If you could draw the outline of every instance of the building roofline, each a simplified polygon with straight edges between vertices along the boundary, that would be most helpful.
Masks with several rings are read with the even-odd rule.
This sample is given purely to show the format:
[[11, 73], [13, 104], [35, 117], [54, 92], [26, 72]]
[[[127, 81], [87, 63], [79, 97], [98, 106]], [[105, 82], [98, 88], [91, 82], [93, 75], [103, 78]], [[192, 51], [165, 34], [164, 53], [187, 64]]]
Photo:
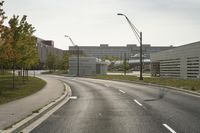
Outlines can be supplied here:
[[172, 49], [162, 51], [154, 53], [151, 54], [158, 54], [164, 52], [172, 51], [183, 47], [187, 47], [189, 45], [198, 45], [196, 44], [200, 43], [200, 41], [195, 41], [197, 42], [194, 42], [186, 44], [179, 46], [175, 47]]

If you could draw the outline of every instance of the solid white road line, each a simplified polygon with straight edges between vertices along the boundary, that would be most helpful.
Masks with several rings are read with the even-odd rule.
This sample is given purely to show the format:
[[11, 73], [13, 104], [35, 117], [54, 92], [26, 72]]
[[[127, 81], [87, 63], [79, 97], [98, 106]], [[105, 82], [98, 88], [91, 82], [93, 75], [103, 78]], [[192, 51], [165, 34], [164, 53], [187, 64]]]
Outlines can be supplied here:
[[171, 133], [176, 133], [173, 129], [166, 124], [163, 124], [164, 127], [168, 129]]
[[127, 93], [123, 91], [119, 89], [120, 92], [125, 93]]
[[142, 106], [141, 102], [140, 104], [135, 98], [134, 102], [135, 102], [140, 106]]

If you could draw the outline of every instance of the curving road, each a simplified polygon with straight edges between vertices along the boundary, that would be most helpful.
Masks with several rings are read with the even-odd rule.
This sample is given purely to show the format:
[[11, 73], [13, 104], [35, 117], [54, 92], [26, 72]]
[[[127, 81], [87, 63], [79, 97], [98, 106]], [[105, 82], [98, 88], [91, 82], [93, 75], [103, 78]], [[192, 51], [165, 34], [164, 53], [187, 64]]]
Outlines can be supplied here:
[[185, 93], [156, 87], [113, 81], [109, 81], [103, 80], [82, 78], [64, 77], [59, 77], [57, 76], [52, 78], [57, 78], [69, 84], [72, 90], [73, 96], [77, 96], [79, 98], [70, 100], [46, 120], [32, 131], [32, 133], [200, 133], [200, 97]]

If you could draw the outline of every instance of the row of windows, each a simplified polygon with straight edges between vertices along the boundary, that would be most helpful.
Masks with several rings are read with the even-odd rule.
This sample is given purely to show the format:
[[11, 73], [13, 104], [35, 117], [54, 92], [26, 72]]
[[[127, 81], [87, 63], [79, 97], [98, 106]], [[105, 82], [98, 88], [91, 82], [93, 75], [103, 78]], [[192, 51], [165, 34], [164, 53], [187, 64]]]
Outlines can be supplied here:
[[161, 72], [161, 74], [172, 74], [177, 75], [178, 74], [179, 76], [180, 72]]
[[189, 75], [199, 75], [199, 73], [186, 73]]
[[190, 69], [188, 68], [195, 68], [199, 69], [199, 66], [189, 66], [186, 68]]
[[199, 62], [199, 60], [187, 60], [187, 62]]
[[180, 64], [167, 64], [165, 65], [160, 65], [161, 67], [164, 66], [170, 66], [168, 67], [173, 66], [180, 66]]
[[188, 58], [187, 63], [187, 77], [190, 78], [197, 78], [197, 75], [199, 75], [199, 57], [188, 57], [187, 60]]
[[197, 78], [197, 76], [186, 76], [189, 78]]
[[179, 72], [180, 74], [180, 70], [161, 70], [161, 72]]
[[180, 61], [174, 61], [172, 62], [160, 62], [160, 64], [174, 64], [175, 63], [180, 64]]
[[180, 69], [180, 66], [160, 66], [160, 68], [165, 69], [177, 68]]
[[161, 60], [159, 61], [173, 61], [180, 60], [178, 57], [177, 59], [173, 59]]
[[199, 57], [187, 57], [187, 59], [199, 59]]
[[187, 65], [199, 65], [199, 63], [187, 63]]
[[199, 71], [199, 69], [189, 69], [186, 71]]

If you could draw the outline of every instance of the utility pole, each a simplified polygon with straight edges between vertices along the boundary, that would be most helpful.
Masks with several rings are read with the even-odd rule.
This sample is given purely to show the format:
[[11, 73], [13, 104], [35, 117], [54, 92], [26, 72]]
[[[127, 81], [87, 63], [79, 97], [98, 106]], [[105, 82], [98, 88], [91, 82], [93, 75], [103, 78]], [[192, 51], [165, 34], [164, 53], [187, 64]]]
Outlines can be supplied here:
[[142, 72], [143, 70], [142, 55], [142, 32], [140, 32], [140, 79], [138, 80], [143, 80]]
[[126, 53], [124, 53], [124, 75], [126, 75], [126, 62], [127, 64], [126, 59]]
[[77, 45], [76, 44], [77, 48], [77, 76], [79, 77], [80, 76], [79, 71], [79, 61], [80, 63], [79, 59], [80, 59], [79, 46]]
[[70, 36], [64, 35], [65, 37], [69, 38], [70, 42], [71, 40], [72, 45], [76, 47], [77, 51], [77, 77], [81, 76], [80, 75], [79, 68], [79, 61], [80, 63], [79, 59], [80, 61], [80, 55], [79, 46], [75, 44], [72, 40]]
[[139, 32], [139, 31], [131, 22], [125, 14], [119, 13], [116, 15], [124, 16], [129, 24], [136, 37], [140, 44], [140, 76], [139, 80], [143, 80], [142, 71], [143, 70], [142, 65], [142, 32]]

